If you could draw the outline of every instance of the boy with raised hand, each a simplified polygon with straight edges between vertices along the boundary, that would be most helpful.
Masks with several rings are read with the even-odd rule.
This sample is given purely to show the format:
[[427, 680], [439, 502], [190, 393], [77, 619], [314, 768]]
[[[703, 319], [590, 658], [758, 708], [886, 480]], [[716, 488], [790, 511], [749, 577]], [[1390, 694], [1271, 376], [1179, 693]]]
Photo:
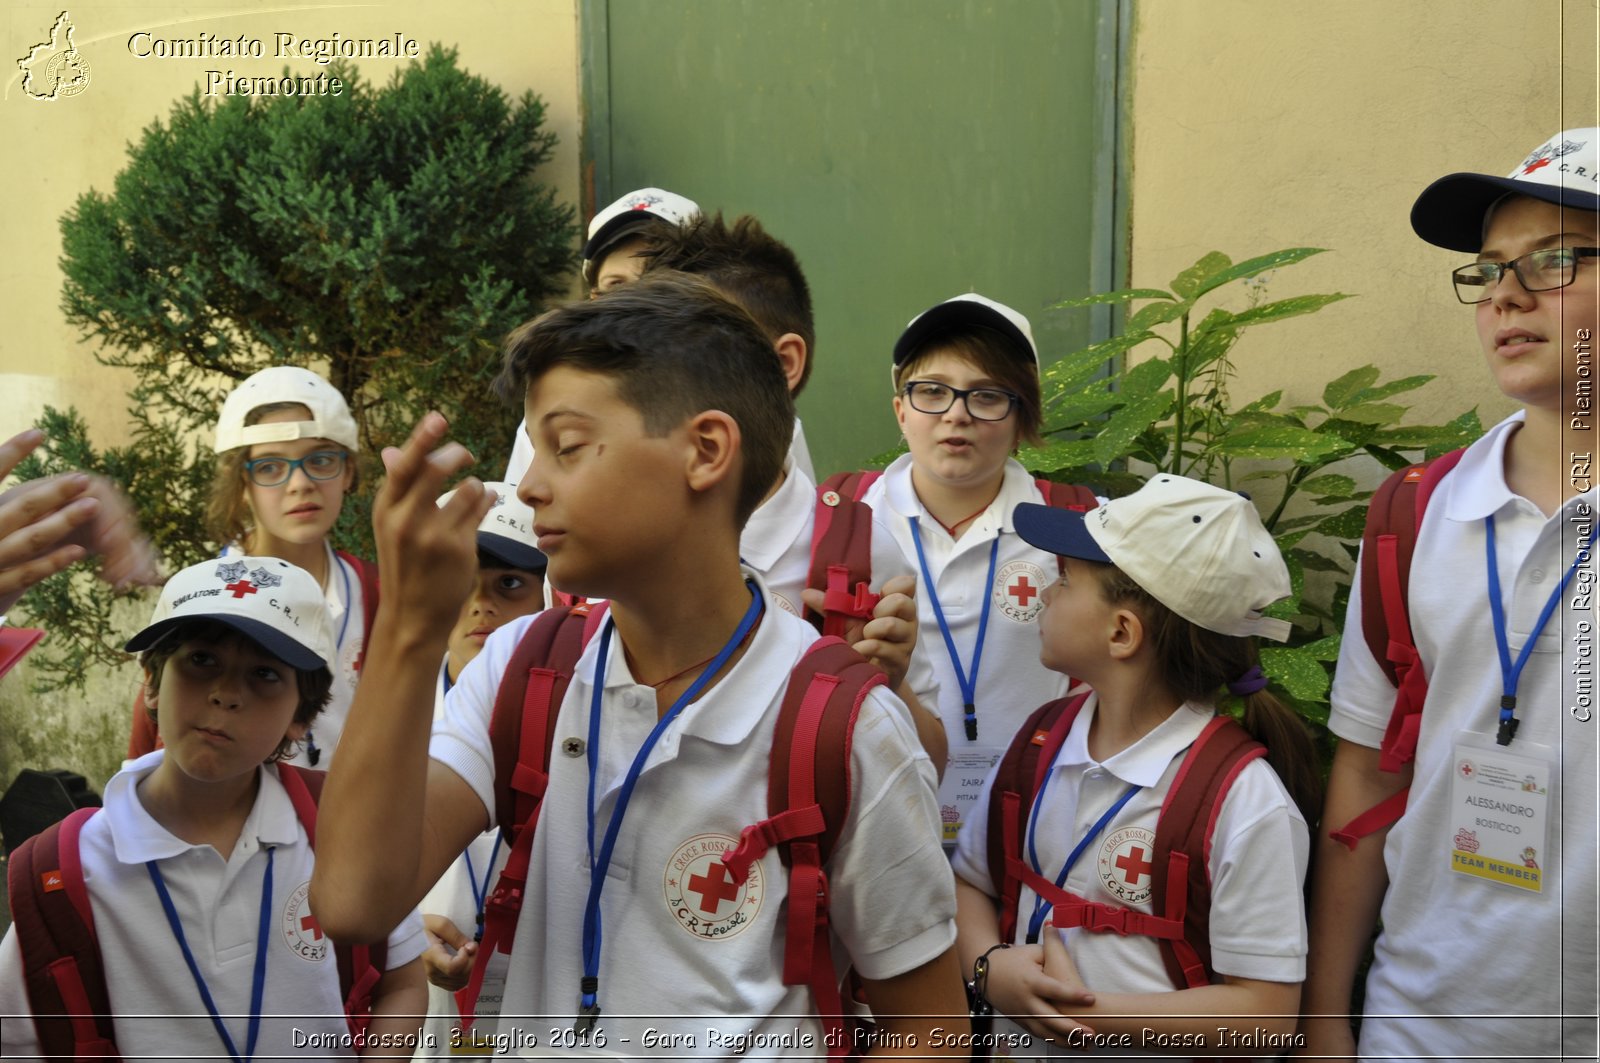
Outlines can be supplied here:
[[[1525, 157], [1507, 177], [1457, 172], [1430, 184], [1412, 208], [1412, 226], [1424, 240], [1459, 254], [1452, 278], [1457, 298], [1473, 307], [1481, 350], [1498, 388], [1525, 407], [1484, 434], [1436, 484], [1416, 532], [1406, 613], [1426, 686], [1413, 760], [1398, 772], [1381, 767], [1396, 690], [1364, 638], [1363, 587], [1353, 587], [1332, 695], [1331, 729], [1342, 738], [1333, 761], [1313, 875], [1308, 976], [1303, 1005], [1304, 1054], [1340, 1058], [1594, 1058], [1596, 1002], [1596, 725], [1565, 696], [1564, 677], [1580, 668], [1593, 624], [1591, 542], [1596, 495], [1589, 478], [1572, 475], [1574, 453], [1592, 453], [1591, 355], [1600, 303], [1600, 128], [1560, 132]], [[1359, 1046], [1346, 1018], [1358, 963], [1380, 915], [1382, 922], [1365, 991]], [[1369, 833], [1352, 821], [1406, 788], [1399, 820]]]
[[[534, 508], [551, 578], [586, 596], [610, 599], [610, 615], [579, 661], [555, 725], [555, 747], [510, 962], [498, 1034], [520, 1038], [572, 1030], [579, 1044], [629, 1055], [733, 1056], [759, 1039], [808, 1038], [812, 1055], [826, 1051], [811, 992], [782, 980], [787, 879], [777, 850], [767, 850], [741, 884], [681, 870], [735, 844], [744, 827], [764, 820], [774, 720], [792, 669], [816, 635], [800, 618], [770, 607], [759, 578], [738, 563], [739, 529], [778, 470], [793, 422], [784, 379], [767, 339], [739, 308], [694, 279], [665, 275], [545, 316], [513, 337], [502, 378], [509, 394], [522, 395], [538, 455], [518, 494]], [[442, 510], [432, 504], [443, 479], [471, 459], [457, 447], [441, 449], [443, 420], [430, 415], [395, 459], [374, 513], [380, 555], [389, 565], [378, 641], [329, 790], [326, 849], [337, 854], [312, 885], [334, 935], [367, 938], [417, 899], [461, 847], [490, 823], [496, 770], [488, 722], [497, 686], [528, 621], [502, 627], [463, 673], [429, 748], [427, 682], [470, 568], [473, 530], [482, 505], [466, 487]], [[962, 1032], [965, 1010], [953, 948], [953, 883], [939, 845], [933, 771], [900, 704], [876, 688], [861, 703], [851, 751], [849, 812], [827, 868], [830, 934], [860, 974], [880, 1024], [874, 1055], [922, 1054], [934, 1047], [934, 1028]], [[697, 931], [682, 920], [674, 900], [697, 906]], [[653, 1048], [642, 1039], [647, 1026], [666, 1036]], [[948, 1036], [943, 1051], [965, 1055]]]
[[[308, 573], [278, 558], [236, 556], [203, 562], [178, 572], [165, 586], [150, 624], [127, 643], [145, 670], [144, 703], [158, 715], [166, 746], [133, 761], [107, 783], [104, 807], [79, 824], [75, 848], [86, 893], [91, 921], [112, 1022], [102, 1032], [122, 1058], [277, 1058], [303, 1054], [309, 1046], [330, 1057], [351, 1055], [338, 960], [306, 899], [313, 865], [307, 774], [283, 764], [330, 696], [335, 638], [321, 587]], [[75, 1054], [46, 1039], [66, 1025], [52, 1000], [80, 1012], [63, 976], [68, 958], [80, 973], [94, 967], [71, 947], [76, 921], [44, 898], [75, 895], [68, 864], [69, 830], [54, 827], [63, 859], [41, 865], [49, 850], [37, 836], [13, 854], [10, 887], [14, 910], [32, 882], [20, 881], [22, 868], [57, 872], [35, 902], [39, 918], [19, 916], [0, 946], [0, 1015], [33, 1015], [35, 1020], [0, 1023], [0, 1050], [6, 1058]], [[387, 939], [387, 955], [371, 997], [370, 1054], [409, 1056], [427, 998], [420, 959], [424, 934], [416, 913], [399, 909], [394, 918], [372, 928], [371, 940]]]

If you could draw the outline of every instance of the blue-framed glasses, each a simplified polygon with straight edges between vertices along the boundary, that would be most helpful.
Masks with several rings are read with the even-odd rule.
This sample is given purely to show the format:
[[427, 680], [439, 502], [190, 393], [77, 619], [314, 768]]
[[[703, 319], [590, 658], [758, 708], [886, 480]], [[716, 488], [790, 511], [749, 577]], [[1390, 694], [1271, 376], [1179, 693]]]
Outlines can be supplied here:
[[335, 479], [346, 470], [347, 452], [340, 450], [318, 450], [310, 453], [301, 458], [270, 457], [248, 460], [243, 464], [246, 474], [253, 484], [263, 487], [277, 487], [287, 482], [297, 468], [302, 469], [311, 480], [320, 481]]

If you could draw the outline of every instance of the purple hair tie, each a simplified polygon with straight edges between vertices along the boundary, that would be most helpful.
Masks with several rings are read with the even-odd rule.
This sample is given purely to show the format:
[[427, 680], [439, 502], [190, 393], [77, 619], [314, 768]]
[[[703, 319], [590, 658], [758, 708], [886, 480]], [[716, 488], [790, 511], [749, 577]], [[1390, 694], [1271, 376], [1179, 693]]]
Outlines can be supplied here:
[[1255, 665], [1249, 670], [1237, 679], [1228, 683], [1227, 688], [1232, 694], [1242, 697], [1258, 692], [1268, 686], [1269, 680], [1259, 665]]

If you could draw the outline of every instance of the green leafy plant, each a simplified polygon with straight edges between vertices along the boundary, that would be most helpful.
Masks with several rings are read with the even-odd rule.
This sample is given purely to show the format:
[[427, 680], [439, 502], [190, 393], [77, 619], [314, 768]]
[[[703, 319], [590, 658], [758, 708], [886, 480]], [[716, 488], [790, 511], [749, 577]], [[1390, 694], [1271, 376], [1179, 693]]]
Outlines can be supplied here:
[[[381, 447], [400, 442], [422, 413], [437, 407], [451, 420], [453, 434], [483, 460], [479, 473], [499, 474], [518, 416], [486, 397], [503, 335], [569, 286], [573, 261], [574, 215], [537, 176], [556, 148], [542, 102], [530, 92], [514, 102], [502, 89], [457, 67], [455, 53], [436, 46], [381, 87], [363, 81], [349, 65], [330, 67], [347, 86], [343, 96], [205, 98], [198, 89], [144, 131], [110, 193], [87, 192], [62, 219], [63, 311], [106, 365], [131, 370], [132, 445], [100, 451], [90, 446], [83, 422], [71, 411], [45, 413], [48, 449], [21, 472], [27, 477], [73, 467], [104, 473], [131, 489], [139, 518], [172, 568], [214, 553], [201, 525], [214, 458], [209, 445], [221, 402], [239, 381], [270, 364], [300, 364], [325, 374], [346, 397], [358, 424], [366, 489], [348, 499], [335, 535], [341, 546], [370, 555], [370, 487]], [[108, 591], [69, 571], [31, 593], [23, 608], [51, 632], [34, 673], [40, 688], [82, 687], [84, 666], [122, 660]]]
[[[1169, 289], [1133, 288], [1066, 300], [1055, 310], [1109, 304], [1129, 308], [1121, 334], [1066, 355], [1044, 371], [1045, 446], [1024, 449], [1018, 458], [1039, 476], [1096, 485], [1111, 495], [1126, 493], [1144, 480], [1126, 467], [1134, 462], [1234, 489], [1248, 489], [1286, 557], [1293, 594], [1267, 611], [1295, 623], [1295, 636], [1287, 646], [1262, 648], [1262, 662], [1280, 694], [1317, 725], [1327, 723], [1329, 683], [1370, 490], [1360, 489], [1381, 468], [1394, 469], [1469, 443], [1483, 432], [1475, 409], [1440, 425], [1401, 425], [1409, 407], [1393, 399], [1426, 385], [1433, 377], [1424, 374], [1384, 382], [1376, 365], [1353, 369], [1325, 385], [1319, 403], [1285, 405], [1282, 389], [1240, 404], [1232, 393], [1235, 371], [1230, 353], [1245, 330], [1312, 313], [1350, 296], [1343, 293], [1302, 295], [1264, 302], [1270, 274], [1323, 251], [1308, 247], [1283, 250], [1235, 263], [1221, 252], [1211, 252], [1173, 279]], [[1235, 310], [1199, 304], [1244, 287], [1248, 306]], [[1156, 352], [1137, 361], [1129, 356], [1142, 348]]]

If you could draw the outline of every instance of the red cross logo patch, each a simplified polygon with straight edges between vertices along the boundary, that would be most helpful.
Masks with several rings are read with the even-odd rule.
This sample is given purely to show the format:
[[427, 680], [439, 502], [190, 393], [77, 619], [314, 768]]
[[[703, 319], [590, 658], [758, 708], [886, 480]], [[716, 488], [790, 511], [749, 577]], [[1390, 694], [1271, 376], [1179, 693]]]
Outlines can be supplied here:
[[1154, 834], [1143, 827], [1126, 827], [1113, 832], [1101, 844], [1097, 860], [1097, 868], [1102, 886], [1120, 902], [1129, 905], [1143, 904], [1150, 899], [1153, 886], [1152, 872], [1154, 868]]
[[319, 963], [329, 956], [330, 944], [308, 904], [309, 884], [308, 880], [292, 892], [285, 903], [280, 915], [280, 929], [288, 947], [295, 955], [308, 962]]
[[677, 925], [696, 937], [717, 940], [737, 935], [754, 922], [761, 909], [764, 896], [764, 882], [760, 862], [753, 863], [744, 884], [737, 883], [722, 859], [722, 854], [738, 845], [737, 837], [716, 833], [694, 835], [677, 848], [669, 859], [663, 881], [663, 891], [668, 909]]
[[993, 605], [1007, 618], [1018, 623], [1032, 623], [1043, 608], [1042, 594], [1050, 581], [1040, 566], [1028, 561], [1012, 561], [1001, 567], [997, 573], [993, 590]]

